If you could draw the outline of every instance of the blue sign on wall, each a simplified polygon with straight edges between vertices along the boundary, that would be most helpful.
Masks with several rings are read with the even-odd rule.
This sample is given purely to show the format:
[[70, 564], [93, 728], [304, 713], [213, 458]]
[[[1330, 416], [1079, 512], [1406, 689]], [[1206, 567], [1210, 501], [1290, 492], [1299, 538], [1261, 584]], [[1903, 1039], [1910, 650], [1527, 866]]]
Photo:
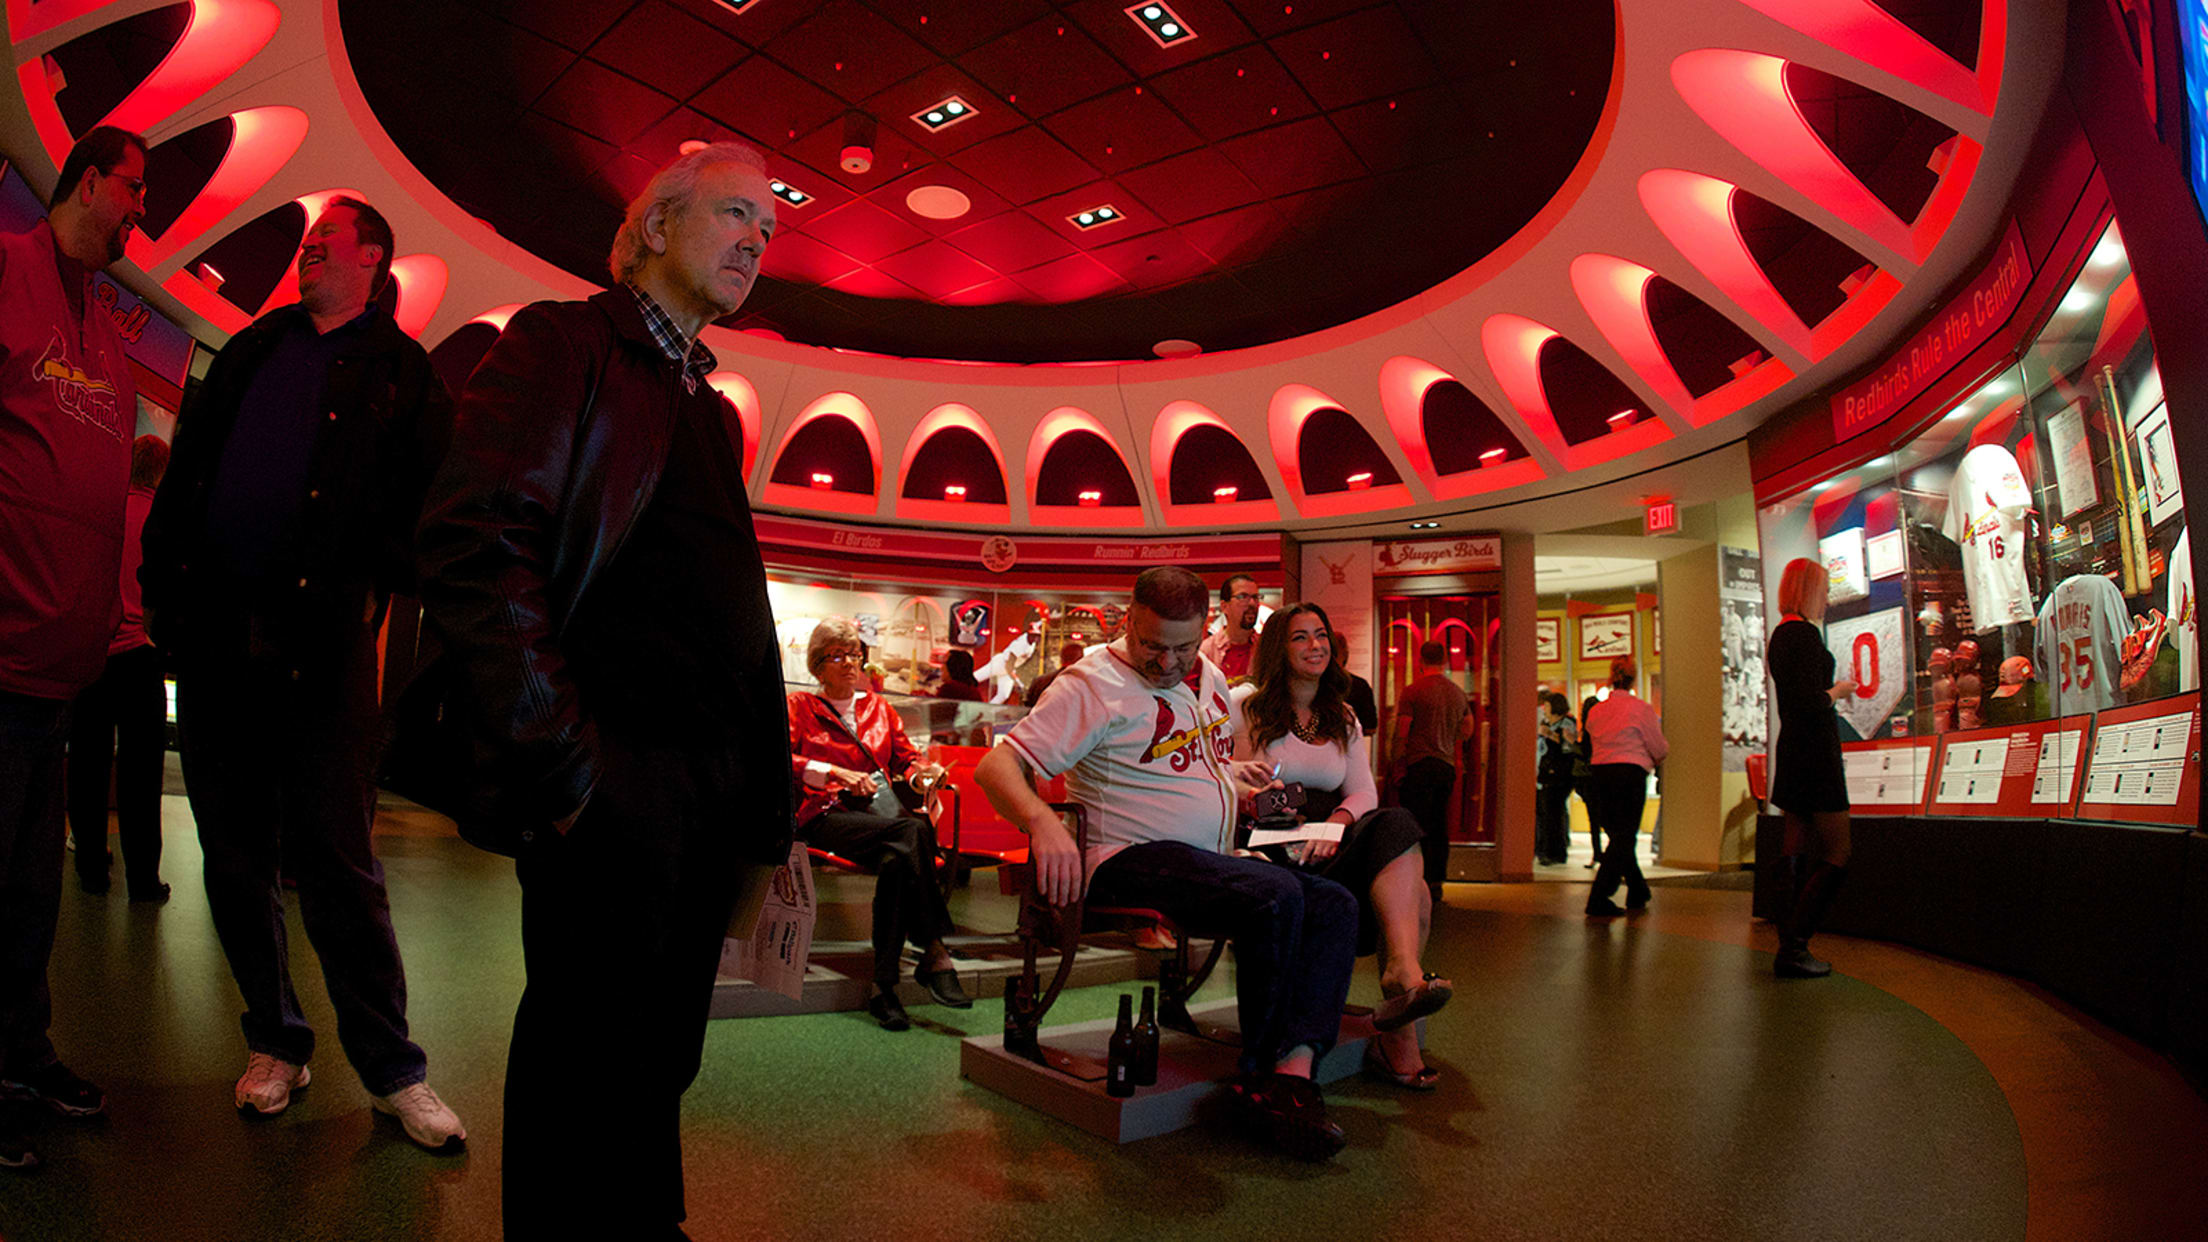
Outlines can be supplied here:
[[2186, 131], [2185, 147], [2188, 176], [2204, 217], [2208, 217], [2208, 0], [2176, 0], [2177, 21], [2179, 29]]

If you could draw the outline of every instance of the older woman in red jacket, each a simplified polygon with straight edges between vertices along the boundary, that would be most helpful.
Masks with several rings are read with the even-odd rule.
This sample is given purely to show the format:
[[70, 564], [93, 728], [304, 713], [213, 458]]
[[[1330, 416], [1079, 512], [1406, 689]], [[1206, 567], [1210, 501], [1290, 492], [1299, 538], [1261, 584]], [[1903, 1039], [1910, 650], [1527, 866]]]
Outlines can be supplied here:
[[864, 668], [864, 646], [855, 628], [843, 618], [828, 618], [816, 627], [808, 644], [808, 667], [821, 686], [818, 692], [798, 691], [786, 696], [795, 776], [799, 783], [798, 835], [811, 845], [875, 870], [878, 876], [873, 906], [874, 988], [867, 1009], [885, 1030], [908, 1030], [909, 1018], [896, 995], [903, 944], [908, 939], [923, 950], [914, 977], [939, 1004], [970, 1008], [943, 939], [952, 924], [935, 880], [936, 836], [927, 818], [903, 809], [892, 783], [917, 775], [923, 761], [893, 707], [870, 688]]

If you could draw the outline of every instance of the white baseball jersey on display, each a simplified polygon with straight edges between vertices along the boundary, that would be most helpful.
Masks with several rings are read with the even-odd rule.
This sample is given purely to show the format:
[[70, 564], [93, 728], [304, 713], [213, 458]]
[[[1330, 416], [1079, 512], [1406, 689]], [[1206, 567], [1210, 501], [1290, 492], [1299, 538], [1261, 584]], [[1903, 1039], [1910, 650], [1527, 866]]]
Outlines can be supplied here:
[[2059, 715], [2113, 707], [2120, 702], [2121, 642], [2132, 626], [2121, 590], [2105, 576], [2093, 572], [2068, 577], [2050, 594], [2039, 616], [2037, 628], [2038, 662], [2055, 691], [2054, 708]]
[[2176, 645], [2179, 653], [2179, 689], [2193, 690], [2199, 687], [2197, 600], [2190, 554], [2189, 529], [2182, 533], [2169, 558], [2167, 572], [2167, 595], [2168, 641]]
[[2032, 602], [2025, 572], [2026, 516], [2033, 502], [2014, 455], [1998, 444], [1984, 444], [1968, 451], [1953, 476], [1943, 533], [1961, 547], [1965, 588], [1976, 631], [2033, 619]]

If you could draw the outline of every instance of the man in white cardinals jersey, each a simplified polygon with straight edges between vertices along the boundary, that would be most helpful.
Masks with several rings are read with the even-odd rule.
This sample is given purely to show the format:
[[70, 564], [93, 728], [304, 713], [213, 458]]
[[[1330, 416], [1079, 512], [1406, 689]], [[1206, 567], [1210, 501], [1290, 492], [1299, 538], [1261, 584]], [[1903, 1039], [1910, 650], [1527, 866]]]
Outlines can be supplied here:
[[2032, 601], [2025, 573], [2026, 516], [2033, 501], [2014, 455], [1998, 444], [1984, 444], [1970, 450], [1959, 465], [1951, 483], [1943, 533], [1961, 547], [1965, 587], [1975, 630], [1981, 632], [2006, 624], [2033, 619]]
[[2169, 557], [2167, 575], [2167, 614], [2169, 625], [2169, 641], [2176, 645], [2179, 656], [2179, 689], [2189, 691], [2199, 688], [2198, 656], [2199, 650], [2197, 604], [2192, 563], [2190, 558], [2189, 528], [2180, 537]]
[[2106, 708], [2119, 704], [2121, 642], [2131, 625], [2122, 593], [2106, 576], [2089, 572], [2068, 577], [2051, 592], [2038, 618], [2038, 662], [2053, 683], [2055, 712], [2063, 715]]

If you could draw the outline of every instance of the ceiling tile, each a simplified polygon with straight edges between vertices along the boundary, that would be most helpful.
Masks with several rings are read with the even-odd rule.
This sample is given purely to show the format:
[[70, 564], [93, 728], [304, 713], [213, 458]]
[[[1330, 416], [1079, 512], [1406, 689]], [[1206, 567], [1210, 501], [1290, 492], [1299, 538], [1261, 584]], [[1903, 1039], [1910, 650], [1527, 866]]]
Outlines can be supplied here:
[[826, 288], [841, 293], [871, 298], [895, 300], [925, 300], [921, 292], [874, 267], [862, 267], [827, 283]]
[[[1269, 37], [1314, 25], [1370, 5], [1372, 0], [1295, 0], [1291, 3], [1261, 0], [1243, 7], [1248, 23], [1262, 36]], [[1455, 9], [1477, 15], [1480, 6], [1466, 4], [1461, 0], [1418, 0], [1418, 7]]]
[[1124, 175], [1119, 180], [1156, 214], [1172, 223], [1196, 219], [1253, 202], [1264, 196], [1253, 183], [1213, 148], [1203, 148]]
[[945, 57], [955, 57], [1049, 12], [1044, 0], [990, 0], [986, 3], [943, 3], [939, 0], [870, 0], [871, 6], [896, 26]]
[[1065, 7], [1072, 18], [1095, 37], [1101, 46], [1139, 75], [1152, 75], [1249, 44], [1254, 36], [1249, 26], [1235, 13], [1235, 6], [1216, 0], [1166, 0], [1196, 37], [1162, 47], [1126, 10], [1131, 0], [1077, 0]]
[[567, 3], [553, 4], [536, 3], [531, 0], [503, 0], [499, 3], [479, 6], [576, 51], [584, 51], [633, 6], [634, 0], [571, 0]]
[[1289, 229], [1269, 203], [1257, 203], [1245, 207], [1203, 218], [1179, 226], [1179, 235], [1223, 267], [1232, 266], [1276, 249], [1280, 240]]
[[586, 59], [574, 63], [535, 103], [535, 111], [617, 146], [626, 145], [675, 108], [675, 99]]
[[1324, 117], [1315, 117], [1246, 135], [1221, 144], [1219, 149], [1267, 195], [1285, 195], [1367, 176], [1366, 168]]
[[805, 235], [831, 246], [865, 263], [873, 263], [927, 240], [927, 235], [907, 222], [863, 200], [858, 200], [824, 214], [804, 227]]
[[822, 285], [859, 267], [859, 261], [801, 232], [785, 231], [773, 238], [762, 256], [761, 272], [779, 279], [807, 286]]
[[[1157, 229], [1167, 223], [1133, 194], [1123, 180], [1100, 180], [1031, 205], [1028, 212], [1081, 250], [1089, 250]], [[1119, 214], [1118, 222], [1085, 229], [1068, 217], [1103, 204], [1113, 206]]]
[[1040, 123], [1070, 148], [1107, 175], [1163, 159], [1198, 146], [1203, 140], [1153, 94], [1138, 87], [1110, 93], [1058, 113]]
[[[985, 86], [955, 65], [940, 63], [872, 97], [863, 104], [862, 111], [876, 119], [880, 127], [893, 129], [897, 134], [940, 158], [1027, 124], [1027, 117], [989, 92]], [[964, 118], [933, 132], [912, 118], [915, 114], [956, 94], [974, 110]]]
[[812, 182], [821, 183], [832, 181], [841, 184], [851, 195], [862, 196], [878, 188], [887, 179], [898, 177], [913, 169], [935, 165], [935, 158], [907, 141], [895, 130], [876, 130], [874, 145], [874, 161], [868, 172], [857, 174], [846, 172], [839, 161], [848, 134], [841, 116], [795, 142], [779, 144], [783, 153], [809, 170]]
[[1075, 252], [1073, 244], [1025, 212], [1013, 211], [953, 232], [945, 239], [963, 251], [999, 271], [1014, 272], [1042, 264]]
[[1151, 84], [1156, 93], [1199, 132], [1213, 141], [1312, 114], [1315, 110], [1307, 94], [1266, 47], [1254, 44], [1236, 52], [1194, 64], [1159, 77]]
[[661, 165], [679, 156], [681, 143], [694, 140], [710, 142], [723, 140], [748, 141], [729, 127], [686, 107], [679, 107], [662, 118], [628, 144], [626, 149], [641, 158]]
[[1080, 28], [1061, 17], [1045, 17], [961, 57], [960, 64], [991, 89], [991, 93], [1016, 105], [1029, 116], [1042, 116], [1133, 82], [1127, 71]]
[[1158, 289], [1180, 284], [1203, 275], [1212, 269], [1212, 260], [1192, 245], [1175, 230], [1168, 228], [1099, 248], [1090, 253], [1139, 289]]
[[691, 98], [749, 52], [741, 44], [662, 0], [648, 0], [622, 19], [589, 49], [590, 57], [626, 75], [649, 84], [679, 100]]
[[571, 167], [595, 171], [620, 149], [612, 144], [537, 113], [525, 113], [517, 122], [518, 132], [549, 160], [556, 160]]
[[962, 171], [991, 186], [1011, 202], [1030, 203], [1096, 179], [1097, 171], [1047, 133], [1030, 126], [974, 146], [954, 157], [951, 162]]
[[932, 300], [941, 300], [954, 293], [1000, 276], [996, 270], [973, 259], [945, 242], [931, 241], [886, 259], [876, 265], [877, 270], [906, 284]]
[[1439, 78], [1416, 33], [1396, 7], [1384, 5], [1271, 40], [1272, 49], [1322, 109], [1335, 109], [1430, 84]]
[[806, 4], [770, 3], [756, 4], [741, 15], [735, 14], [716, 0], [668, 0], [677, 7], [754, 49], [762, 46], [806, 16], [810, 10]]
[[764, 56], [753, 56], [742, 62], [692, 99], [692, 107], [777, 150], [797, 136], [812, 132], [845, 111], [843, 102]]
[[1475, 120], [1457, 93], [1437, 85], [1391, 98], [1377, 100], [1331, 114], [1336, 129], [1369, 169], [1379, 172], [1424, 165], [1457, 153], [1437, 140], [1437, 134], [1473, 132]]
[[763, 52], [847, 101], [857, 102], [936, 63], [940, 57], [855, 0], [828, 0], [806, 20], [764, 45]]
[[1013, 304], [1032, 300], [1034, 294], [1010, 277], [996, 276], [982, 282], [938, 299], [942, 304], [952, 306], [971, 306]]
[[[866, 197], [877, 205], [924, 231], [940, 237], [964, 229], [1009, 210], [1011, 205], [976, 181], [948, 165], [934, 164], [915, 169], [869, 193]], [[944, 186], [966, 194], [970, 205], [966, 214], [947, 220], [932, 219], [914, 212], [905, 201], [912, 191], [923, 186]]]
[[1131, 286], [1112, 269], [1085, 254], [1076, 254], [1018, 273], [1015, 279], [1047, 304], [1083, 301], [1130, 291]]

